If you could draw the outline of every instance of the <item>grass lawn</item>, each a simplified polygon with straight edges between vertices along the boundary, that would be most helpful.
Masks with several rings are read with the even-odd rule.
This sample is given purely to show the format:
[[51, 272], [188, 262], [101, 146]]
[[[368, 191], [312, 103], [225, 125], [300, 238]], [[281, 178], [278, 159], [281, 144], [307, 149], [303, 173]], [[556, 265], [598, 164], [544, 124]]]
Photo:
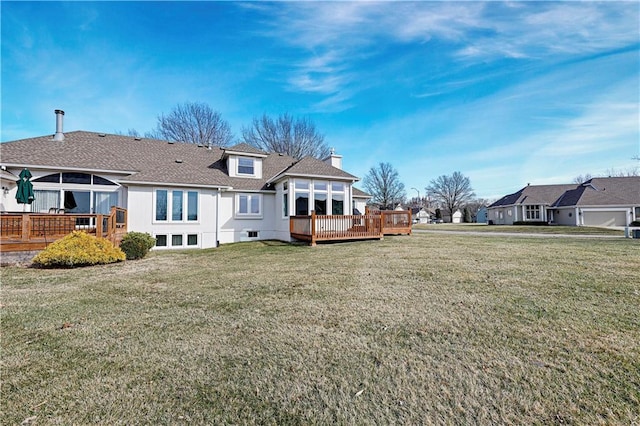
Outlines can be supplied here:
[[417, 233], [410, 237], [388, 237], [384, 240], [308, 247], [272, 242], [232, 244], [214, 250], [152, 253], [143, 260], [77, 270], [41, 270], [11, 267], [1, 268], [2, 424], [365, 424], [639, 424], [640, 416], [640, 243], [630, 239], [531, 238]]
[[445, 223], [441, 224], [422, 224], [413, 226], [414, 229], [423, 230], [450, 231], [471, 231], [476, 232], [534, 234], [592, 235], [613, 236], [624, 236], [624, 230], [620, 229], [603, 227], [594, 227], [560, 226], [556, 225], [546, 226], [520, 225], [490, 225], [473, 223], [465, 224], [458, 224]]

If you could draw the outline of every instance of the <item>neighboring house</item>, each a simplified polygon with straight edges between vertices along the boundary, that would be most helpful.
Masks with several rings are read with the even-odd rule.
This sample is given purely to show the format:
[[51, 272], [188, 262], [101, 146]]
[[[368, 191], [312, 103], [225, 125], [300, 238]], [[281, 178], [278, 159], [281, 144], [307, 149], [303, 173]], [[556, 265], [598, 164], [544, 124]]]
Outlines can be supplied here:
[[505, 196], [488, 207], [488, 222], [496, 224], [512, 224], [516, 222], [540, 222], [576, 226], [627, 226], [632, 222], [640, 219], [640, 177], [611, 177], [607, 178], [594, 178], [581, 184], [557, 185], [528, 185], [516, 193]]
[[413, 222], [419, 224], [426, 224], [430, 223], [430, 215], [424, 208], [420, 207], [414, 207], [412, 208], [411, 209]]
[[[158, 248], [207, 248], [238, 241], [274, 239], [291, 241], [289, 216], [310, 214], [312, 210], [321, 215], [350, 215], [357, 210], [363, 213], [369, 195], [352, 187], [358, 178], [341, 169], [341, 157], [332, 153], [324, 162], [308, 156], [298, 161], [286, 155], [263, 152], [244, 143], [223, 149], [118, 135], [80, 131], [62, 134], [61, 113], [57, 112], [58, 124], [55, 135], [19, 140], [0, 144], [2, 192], [0, 211], [14, 211], [49, 212], [56, 208], [72, 213], [108, 213], [111, 206], [127, 208], [127, 230], [149, 233], [156, 238]], [[16, 176], [27, 167], [33, 175], [35, 202], [30, 205], [16, 204]]]
[[487, 207], [482, 206], [478, 211], [477, 210], [475, 221], [477, 223], [487, 223], [487, 212], [488, 214]]
[[452, 214], [451, 219], [451, 223], [462, 223], [463, 215], [461, 211], [459, 210], [458, 210]]
[[353, 187], [352, 190], [352, 214], [360, 215], [365, 213], [366, 208], [367, 204], [372, 197], [372, 196], [357, 188]]

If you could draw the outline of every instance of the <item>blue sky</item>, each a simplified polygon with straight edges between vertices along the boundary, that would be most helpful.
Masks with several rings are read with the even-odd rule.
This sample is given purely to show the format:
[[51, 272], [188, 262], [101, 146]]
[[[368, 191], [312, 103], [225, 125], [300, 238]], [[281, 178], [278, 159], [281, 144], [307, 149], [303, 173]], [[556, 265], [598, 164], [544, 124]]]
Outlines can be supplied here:
[[627, 170], [638, 166], [640, 153], [640, 2], [275, 2], [1, 2], [1, 141], [52, 134], [55, 130], [54, 108], [65, 110], [65, 131], [82, 130], [111, 133], [134, 128], [143, 133], [155, 127], [157, 116], [181, 102], [207, 102], [229, 122], [237, 139], [255, 115], [288, 113], [312, 118], [330, 146], [343, 156], [344, 169], [362, 178], [379, 161], [389, 162], [397, 169], [410, 197], [422, 194], [431, 179], [458, 171], [469, 177], [478, 197], [496, 198], [530, 184], [569, 183], [579, 174], [603, 174], [610, 170]]

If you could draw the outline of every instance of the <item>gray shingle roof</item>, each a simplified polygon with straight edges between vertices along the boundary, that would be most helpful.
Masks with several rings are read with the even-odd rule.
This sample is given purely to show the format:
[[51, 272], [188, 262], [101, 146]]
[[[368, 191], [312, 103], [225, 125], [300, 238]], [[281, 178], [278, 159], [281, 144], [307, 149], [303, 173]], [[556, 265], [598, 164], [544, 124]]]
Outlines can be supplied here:
[[305, 175], [318, 177], [333, 178], [351, 180], [359, 180], [356, 176], [352, 175], [325, 162], [312, 157], [307, 156], [293, 164], [282, 173], [283, 176], [290, 176]]
[[516, 205], [551, 205], [556, 202], [560, 196], [569, 190], [574, 189], [576, 185], [568, 185], [529, 185], [523, 188], [519, 191], [515, 193], [507, 195], [490, 205], [489, 207], [494, 207]]
[[554, 203], [554, 207], [577, 206], [613, 206], [640, 205], [640, 177], [609, 177], [607, 178], [594, 178], [566, 192]]
[[515, 193], [504, 196], [489, 207], [541, 204], [556, 207], [579, 206], [640, 206], [640, 177], [635, 177], [616, 177], [594, 178], [580, 185], [573, 184], [563, 185], [534, 185], [528, 186]]
[[263, 179], [231, 178], [228, 173], [223, 149], [200, 147], [194, 144], [176, 143], [144, 138], [138, 141], [129, 136], [116, 135], [82, 131], [66, 132], [64, 141], [53, 141], [51, 136], [46, 136], [0, 143], [0, 159], [3, 165], [10, 165], [67, 170], [118, 171], [125, 172], [126, 177], [119, 181], [123, 183], [171, 184], [189, 186], [231, 187], [240, 190], [260, 190], [267, 189], [266, 181], [285, 170], [293, 170], [295, 174], [302, 175], [357, 179], [351, 175], [313, 158], [303, 159], [298, 162], [290, 156], [278, 154], [267, 154], [246, 144], [240, 144], [233, 147], [234, 152], [249, 152], [266, 156], [263, 160]]
[[227, 152], [242, 153], [253, 154], [257, 154], [262, 156], [267, 155], [267, 153], [259, 149], [248, 144], [243, 142], [230, 147], [223, 149]]
[[369, 194], [355, 187], [352, 187], [352, 193], [353, 197], [366, 198], [370, 198], [373, 197]]

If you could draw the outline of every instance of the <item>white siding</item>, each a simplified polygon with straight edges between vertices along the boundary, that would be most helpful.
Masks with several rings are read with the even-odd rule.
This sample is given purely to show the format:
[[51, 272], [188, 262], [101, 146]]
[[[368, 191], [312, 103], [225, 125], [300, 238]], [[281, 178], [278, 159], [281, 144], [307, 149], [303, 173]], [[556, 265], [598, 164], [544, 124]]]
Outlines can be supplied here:
[[[276, 221], [281, 222], [281, 214], [276, 205], [276, 193], [260, 193], [262, 196], [262, 218], [242, 218], [235, 215], [236, 208], [235, 204], [237, 199], [235, 194], [243, 192], [224, 192], [221, 194], [220, 213], [220, 244], [244, 241], [276, 239], [289, 240], [288, 229], [288, 224], [286, 229], [286, 233], [282, 231], [282, 223], [276, 225]], [[248, 237], [248, 231], [258, 231], [258, 237]]]
[[[128, 227], [129, 231], [146, 232], [154, 236], [165, 234], [170, 241], [172, 235], [182, 235], [183, 247], [188, 248], [186, 243], [188, 235], [198, 235], [198, 244], [192, 248], [207, 248], [216, 247], [216, 190], [208, 189], [180, 188], [160, 188], [141, 186], [130, 186], [128, 192]], [[195, 191], [199, 193], [198, 202], [198, 220], [191, 222], [187, 221], [179, 222], [159, 222], [155, 220], [154, 211], [155, 202], [154, 193], [155, 189], [165, 189], [170, 190]], [[168, 248], [178, 248], [169, 246]]]

